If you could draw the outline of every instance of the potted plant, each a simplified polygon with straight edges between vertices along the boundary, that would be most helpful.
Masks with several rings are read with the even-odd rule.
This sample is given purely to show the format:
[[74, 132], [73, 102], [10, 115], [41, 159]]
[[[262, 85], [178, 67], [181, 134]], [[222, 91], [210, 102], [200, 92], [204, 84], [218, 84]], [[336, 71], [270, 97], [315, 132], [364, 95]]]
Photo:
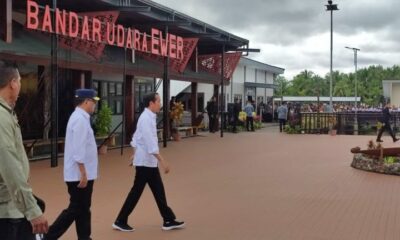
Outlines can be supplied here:
[[170, 119], [171, 119], [173, 123], [172, 125], [171, 134], [173, 138], [175, 141], [179, 141], [180, 140], [180, 136], [177, 128], [181, 122], [181, 120], [183, 116], [184, 107], [182, 103], [180, 102], [176, 102], [172, 107], [170, 114]]
[[335, 116], [330, 116], [328, 120], [328, 124], [330, 129], [330, 134], [331, 136], [335, 136], [337, 133], [337, 122]]
[[[94, 127], [95, 125], [96, 135], [98, 137], [107, 137], [110, 131], [112, 122], [112, 112], [111, 108], [106, 104], [108, 103], [103, 103], [96, 116], [95, 122]], [[100, 146], [99, 153], [103, 154], [107, 152], [107, 145], [113, 140], [110, 138], [104, 143]]]

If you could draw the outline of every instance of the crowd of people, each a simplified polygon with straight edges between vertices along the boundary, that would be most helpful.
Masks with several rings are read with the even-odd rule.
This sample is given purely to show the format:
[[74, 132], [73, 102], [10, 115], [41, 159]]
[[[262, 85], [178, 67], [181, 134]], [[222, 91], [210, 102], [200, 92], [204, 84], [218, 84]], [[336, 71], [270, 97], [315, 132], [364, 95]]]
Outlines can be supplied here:
[[[301, 112], [353, 112], [357, 110], [359, 112], [381, 112], [384, 106], [370, 106], [366, 104], [360, 103], [357, 107], [357, 109], [354, 104], [355, 103], [333, 103], [333, 110], [330, 109], [330, 107], [329, 103], [296, 103], [289, 103], [290, 106], [296, 105], [300, 105], [301, 107]], [[392, 106], [392, 111], [400, 111], [400, 108], [398, 108], [394, 106]]]

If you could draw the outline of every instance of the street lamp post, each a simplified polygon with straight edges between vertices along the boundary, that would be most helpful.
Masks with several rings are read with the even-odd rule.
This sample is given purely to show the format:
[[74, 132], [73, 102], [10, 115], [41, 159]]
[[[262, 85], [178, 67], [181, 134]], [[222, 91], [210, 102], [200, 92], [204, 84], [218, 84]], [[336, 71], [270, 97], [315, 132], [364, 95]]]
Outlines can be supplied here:
[[355, 75], [355, 100], [354, 104], [355, 108], [355, 116], [354, 131], [357, 136], [358, 133], [358, 128], [357, 111], [357, 107], [358, 109], [357, 102], [357, 68], [357, 52], [361, 50], [360, 49], [352, 47], [344, 47], [351, 50], [354, 52], [354, 57]]
[[331, 25], [330, 42], [330, 107], [333, 112], [332, 95], [332, 88], [333, 77], [332, 64], [333, 54], [332, 56], [333, 48], [333, 11], [339, 10], [337, 6], [337, 4], [333, 4], [331, 0], [329, 0], [328, 3], [328, 5], [326, 5], [326, 10], [331, 12], [331, 22], [330, 20]]

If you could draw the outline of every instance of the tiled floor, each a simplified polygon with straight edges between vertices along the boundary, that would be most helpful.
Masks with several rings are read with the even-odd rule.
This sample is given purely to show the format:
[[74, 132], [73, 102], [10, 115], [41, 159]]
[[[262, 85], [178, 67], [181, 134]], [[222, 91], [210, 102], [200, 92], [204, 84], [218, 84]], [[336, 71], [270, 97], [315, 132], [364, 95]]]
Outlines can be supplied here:
[[[134, 172], [129, 166], [130, 149], [125, 149], [124, 157], [116, 150], [102, 156], [100, 162], [100, 177], [96, 182], [94, 188], [92, 215], [93, 240], [157, 239], [190, 240], [231, 240], [338, 239], [361, 240], [400, 239], [400, 177], [375, 174], [353, 169], [350, 165], [352, 157], [350, 148], [356, 146], [365, 147], [371, 137], [361, 136], [293, 135], [280, 134], [272, 127], [255, 132], [234, 134], [226, 133], [222, 140], [218, 134], [201, 133], [204, 137], [187, 138], [179, 142], [170, 142], [168, 148], [162, 149], [162, 153], [171, 165], [173, 171], [163, 177], [169, 203], [179, 219], [187, 221], [187, 227], [183, 230], [164, 232], [160, 229], [162, 221], [155, 203], [148, 187], [128, 223], [135, 226], [136, 231], [131, 233], [123, 233], [112, 230], [111, 225], [131, 186]], [[46, 215], [52, 223], [60, 211], [67, 206], [68, 198], [65, 185], [62, 180], [62, 167], [51, 169], [48, 161], [32, 162], [31, 181], [35, 192], [47, 201], [48, 210]], [[77, 239], [73, 226], [62, 239]], [[395, 146], [391, 142], [383, 146]]]

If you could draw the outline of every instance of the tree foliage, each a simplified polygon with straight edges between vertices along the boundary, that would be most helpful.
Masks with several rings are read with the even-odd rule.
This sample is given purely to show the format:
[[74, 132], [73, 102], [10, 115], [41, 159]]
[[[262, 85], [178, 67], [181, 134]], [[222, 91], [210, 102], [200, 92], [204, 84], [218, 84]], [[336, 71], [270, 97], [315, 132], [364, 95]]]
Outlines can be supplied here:
[[[330, 86], [330, 75], [326, 74], [324, 78], [310, 71], [304, 70], [290, 80], [288, 80], [282, 76], [277, 77], [275, 82], [276, 88], [273, 96], [318, 96], [329, 96]], [[382, 102], [383, 97], [382, 80], [400, 80], [400, 66], [395, 65], [392, 67], [385, 68], [373, 65], [367, 68], [359, 69], [357, 72], [358, 93], [357, 95], [361, 97], [362, 102], [372, 106], [375, 106]], [[355, 74], [351, 73], [347, 74], [336, 71], [333, 74], [333, 88], [332, 86], [333, 96], [346, 97], [350, 97], [354, 96], [355, 90]]]

